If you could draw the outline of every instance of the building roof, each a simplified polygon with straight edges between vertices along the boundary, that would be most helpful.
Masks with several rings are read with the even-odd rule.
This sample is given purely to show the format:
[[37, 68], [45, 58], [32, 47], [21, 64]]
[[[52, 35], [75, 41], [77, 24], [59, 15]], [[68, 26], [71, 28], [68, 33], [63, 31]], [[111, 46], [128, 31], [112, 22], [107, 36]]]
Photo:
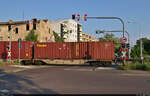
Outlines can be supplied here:
[[[18, 25], [27, 24], [27, 21], [14, 21], [10, 20], [9, 22], [0, 22], [0, 25]], [[43, 19], [44, 22], [47, 22], [49, 20], [47, 19]], [[40, 21], [41, 20], [37, 20], [38, 24]], [[11, 21], [11, 22], [10, 23], [10, 21]]]

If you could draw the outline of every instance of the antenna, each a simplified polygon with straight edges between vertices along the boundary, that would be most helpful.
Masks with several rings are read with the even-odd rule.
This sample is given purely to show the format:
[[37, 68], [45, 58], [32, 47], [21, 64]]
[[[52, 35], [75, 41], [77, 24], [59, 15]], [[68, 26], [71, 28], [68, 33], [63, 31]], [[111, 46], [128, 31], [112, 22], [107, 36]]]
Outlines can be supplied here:
[[24, 22], [24, 11], [23, 9], [23, 13], [22, 15], [23, 17], [22, 16]]

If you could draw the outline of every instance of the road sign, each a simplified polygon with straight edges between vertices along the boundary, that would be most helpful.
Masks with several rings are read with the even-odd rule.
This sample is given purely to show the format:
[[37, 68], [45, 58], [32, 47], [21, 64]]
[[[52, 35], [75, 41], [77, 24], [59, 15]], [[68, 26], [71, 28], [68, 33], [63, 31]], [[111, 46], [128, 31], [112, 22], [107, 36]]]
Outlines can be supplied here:
[[122, 37], [121, 40], [122, 44], [123, 43], [127, 42], [127, 38], [126, 37]]
[[8, 51], [8, 57], [11, 57], [11, 53], [12, 52]]

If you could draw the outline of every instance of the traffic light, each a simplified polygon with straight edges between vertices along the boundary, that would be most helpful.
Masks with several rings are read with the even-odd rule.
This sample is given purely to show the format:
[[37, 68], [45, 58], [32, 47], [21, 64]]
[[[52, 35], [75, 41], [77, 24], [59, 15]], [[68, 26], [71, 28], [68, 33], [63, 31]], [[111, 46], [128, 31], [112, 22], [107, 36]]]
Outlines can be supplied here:
[[127, 48], [131, 47], [130, 46], [129, 42], [127, 45]]
[[26, 30], [29, 31], [30, 29], [29, 20], [27, 20], [26, 23]]
[[8, 31], [12, 30], [11, 29], [11, 25], [8, 25]]
[[122, 43], [122, 48], [126, 48], [126, 44], [124, 43]]
[[33, 29], [36, 30], [36, 26], [37, 20], [35, 17], [33, 20], [32, 18], [33, 24]]
[[86, 13], [84, 16], [84, 21], [87, 21], [87, 17], [86, 19], [87, 15]]
[[75, 14], [72, 14], [72, 19], [75, 20]]

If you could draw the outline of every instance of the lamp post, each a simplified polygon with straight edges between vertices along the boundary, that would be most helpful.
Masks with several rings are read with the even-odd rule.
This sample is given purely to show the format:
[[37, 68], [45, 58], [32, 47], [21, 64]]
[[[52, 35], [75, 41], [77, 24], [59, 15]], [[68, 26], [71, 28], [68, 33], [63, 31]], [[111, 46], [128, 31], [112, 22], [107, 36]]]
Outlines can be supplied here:
[[142, 37], [141, 24], [136, 22], [132, 22], [128, 21], [128, 23], [134, 23], [138, 24], [139, 28], [139, 34], [140, 46], [140, 58], [142, 62], [143, 65], [143, 58], [144, 60], [143, 55], [143, 51], [142, 44], [143, 46], [142, 41]]

